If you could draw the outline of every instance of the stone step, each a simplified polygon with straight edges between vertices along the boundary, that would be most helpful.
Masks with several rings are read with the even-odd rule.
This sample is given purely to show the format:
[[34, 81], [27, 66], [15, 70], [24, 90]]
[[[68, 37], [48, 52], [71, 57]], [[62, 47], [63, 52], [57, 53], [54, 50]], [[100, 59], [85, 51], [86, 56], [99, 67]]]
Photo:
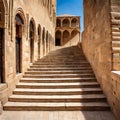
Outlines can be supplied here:
[[62, 68], [67, 67], [91, 67], [90, 64], [85, 64], [87, 63], [83, 64], [65, 64], [57, 63], [59, 64], [54, 63], [50, 64], [41, 64], [37, 63], [39, 64], [35, 63], [29, 67], [54, 67], [52, 68], [60, 67], [64, 67]]
[[74, 88], [70, 89], [69, 87], [69, 89], [65, 89], [61, 88], [60, 90], [60, 88], [54, 89], [45, 89], [47, 88], [39, 89], [31, 89], [25, 88], [27, 89], [21, 88], [16, 88], [13, 92], [14, 95], [66, 95], [64, 96], [69, 95], [79, 95], [94, 94], [103, 94], [102, 90], [100, 89], [102, 88]]
[[17, 88], [23, 88], [38, 89], [55, 89], [62, 88], [66, 89], [73, 88], [96, 88], [101, 86], [96, 82], [94, 82], [90, 83], [92, 82], [88, 82], [80, 83], [81, 82], [77, 83], [21, 83], [21, 82], [17, 84], [16, 87]]
[[115, 17], [120, 17], [120, 13], [118, 12], [111, 12], [111, 15]]
[[36, 62], [45, 62], [43, 63], [48, 62], [67, 62], [65, 63], [70, 62], [72, 63], [73, 62], [81, 62], [82, 63], [87, 62], [88, 64], [88, 61], [83, 59], [71, 60], [73, 59], [41, 59]]
[[120, 53], [120, 50], [112, 50], [113, 55], [115, 53]]
[[87, 110], [92, 111], [97, 111], [106, 110], [110, 110], [109, 105], [107, 103], [103, 102], [96, 102], [90, 103], [92, 102], [82, 103], [81, 102], [75, 103], [72, 102], [68, 103], [43, 103], [45, 102], [41, 103], [34, 103], [28, 102], [30, 103], [18, 102], [9, 102], [5, 104], [3, 109], [5, 110], [14, 111], [76, 111], [78, 110], [89, 111]]
[[68, 83], [81, 82], [96, 82], [96, 78], [45, 78], [47, 79], [43, 78], [21, 78], [20, 82], [31, 83]]
[[47, 66], [52, 65], [58, 65], [58, 64], [62, 66], [63, 65], [77, 65], [81, 66], [84, 65], [89, 66], [90, 64], [85, 62], [81, 63], [83, 62], [36, 62], [32, 64], [35, 65], [41, 65], [39, 66], [44, 65], [49, 65]]
[[22, 77], [27, 78], [29, 77], [34, 78], [95, 78], [95, 75], [93, 74], [26, 74]]
[[120, 50], [120, 47], [113, 47], [113, 50]]
[[79, 70], [71, 71], [73, 70], [69, 71], [71, 70], [67, 71], [28, 71], [24, 73], [27, 74], [82, 74], [84, 73], [91, 74], [89, 73], [93, 74], [93, 71], [91, 70]]
[[114, 36], [112, 36], [112, 40], [115, 41], [120, 41], [120, 37], [116, 36], [118, 37]]
[[112, 43], [112, 47], [119, 47], [120, 49], [120, 43]]
[[112, 5], [111, 7], [111, 11], [114, 12], [120, 12], [119, 6], [117, 5]]
[[73, 68], [69, 68], [63, 67], [65, 68], [61, 67], [62, 68], [59, 67], [57, 68], [29, 68], [28, 71], [60, 71], [73, 70], [73, 71], [76, 70], [92, 70], [92, 68], [91, 67], [87, 67]]
[[112, 19], [111, 22], [112, 25], [120, 25], [120, 20]]
[[119, 26], [117, 27], [112, 27], [112, 32], [120, 32]]
[[47, 60], [48, 61], [49, 59], [49, 61], [53, 60], [56, 61], [54, 60], [59, 61], [63, 61], [61, 60], [66, 61], [83, 61], [81, 60], [86, 61], [86, 58], [69, 58], [71, 59], [67, 58], [58, 58], [54, 57], [56, 58], [50, 57], [52, 58], [46, 58], [38, 59], [38, 61], [42, 61]]
[[96, 94], [91, 95], [93, 94], [89, 94], [87, 95], [66, 95], [68, 96], [62, 95], [37, 95], [39, 96], [31, 95], [13, 95], [9, 97], [9, 101], [12, 102], [39, 102], [37, 103], [44, 102], [51, 102], [49, 103], [54, 102], [59, 102], [57, 103], [62, 102], [104, 102], [106, 101], [106, 97], [104, 95], [100, 94], [96, 95]]
[[120, 36], [120, 32], [112, 32], [112, 35], [116, 36]]
[[83, 66], [77, 65], [31, 65], [30, 68], [47, 68], [47, 69], [51, 68], [55, 69], [56, 68], [64, 68], [62, 69], [67, 68], [71, 69], [74, 68], [79, 68], [77, 69], [82, 68], [86, 69], [91, 68], [91, 66], [81, 65]]
[[112, 41], [112, 47], [119, 47], [120, 43], [120, 41]]

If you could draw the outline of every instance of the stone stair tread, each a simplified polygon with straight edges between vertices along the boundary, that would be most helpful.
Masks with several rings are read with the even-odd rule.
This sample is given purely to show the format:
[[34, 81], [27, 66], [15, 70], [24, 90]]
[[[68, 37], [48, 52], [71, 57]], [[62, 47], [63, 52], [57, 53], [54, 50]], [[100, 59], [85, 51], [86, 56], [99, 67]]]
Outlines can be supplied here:
[[8, 107], [12, 106], [13, 107], [18, 106], [29, 107], [27, 106], [32, 107], [54, 107], [52, 108], [62, 106], [63, 107], [67, 107], [72, 106], [73, 107], [74, 106], [79, 107], [84, 106], [82, 107], [87, 106], [85, 107], [89, 106], [88, 107], [90, 106], [91, 107], [95, 106], [93, 107], [101, 106], [105, 107], [109, 107], [109, 105], [107, 103], [103, 102], [96, 102], [90, 103], [92, 102], [84, 103], [78, 103], [80, 102], [76, 103], [46, 103], [48, 102], [44, 103], [34, 103], [28, 102], [30, 103], [20, 102], [8, 102], [3, 106], [5, 107], [9, 106]]
[[[88, 73], [90, 74], [85, 74], [81, 73], [83, 74], [31, 74], [31, 76], [82, 76], [93, 75], [95, 74], [90, 73], [92, 74]], [[30, 74], [26, 74], [23, 76], [30, 76]]]
[[28, 71], [24, 73], [34, 73], [32, 74], [37, 73], [74, 73], [78, 72], [76, 73], [87, 72], [85, 73], [94, 72], [91, 70], [77, 70], [73, 71], [71, 70], [65, 71], [67, 70], [61, 71], [63, 70], [59, 71], [55, 71], [51, 70], [53, 71]]
[[60, 68], [60, 67], [56, 68], [30, 68], [27, 70], [47, 70], [45, 71], [54, 70], [70, 70], [68, 69], [75, 70], [92, 70], [92, 68], [90, 66], [89, 68], [87, 67], [73, 68], [63, 67]]
[[101, 94], [97, 95], [95, 94], [91, 94], [93, 95], [65, 95], [67, 96], [61, 95], [36, 95], [38, 96], [32, 95], [12, 95], [8, 98], [15, 98], [13, 99], [18, 98], [22, 98], [25, 99], [23, 98], [36, 99], [82, 99], [87, 98], [85, 99], [90, 98], [105, 98], [105, 95]]
[[74, 85], [72, 86], [77, 85], [98, 85], [98, 83], [96, 82], [91, 82], [93, 83], [89, 82], [81, 83], [82, 82], [76, 83], [23, 83], [21, 82], [16, 85], [25, 85], [30, 86], [28, 85], [33, 86], [69, 86]]
[[49, 80], [89, 80], [87, 79], [92, 80], [94, 80], [92, 79], [96, 80], [96, 78], [21, 78], [21, 80], [46, 80], [44, 81]]
[[58, 89], [27, 89], [21, 88], [17, 88], [13, 91], [16, 92], [14, 91], [19, 92], [17, 91], [26, 92], [72, 92], [81, 91], [79, 92], [84, 91], [101, 91], [101, 88], [76, 88], [72, 89], [74, 88], [70, 89], [62, 89], [64, 88]]

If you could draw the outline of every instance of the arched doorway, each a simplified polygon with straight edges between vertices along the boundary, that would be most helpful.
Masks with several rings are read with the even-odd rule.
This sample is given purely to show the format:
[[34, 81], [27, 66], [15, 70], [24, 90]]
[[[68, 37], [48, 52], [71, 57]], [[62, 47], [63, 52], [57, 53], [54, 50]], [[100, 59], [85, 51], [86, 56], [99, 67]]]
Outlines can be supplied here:
[[49, 50], [48, 46], [49, 48], [49, 42], [48, 38], [49, 40], [48, 35], [48, 30], [46, 33], [46, 53], [50, 52], [47, 50]]
[[65, 30], [63, 33], [63, 45], [67, 43], [70, 39], [70, 35], [69, 31]]
[[19, 73], [21, 73], [22, 65], [22, 30], [24, 22], [20, 15], [18, 13], [15, 18], [16, 24], [16, 71], [17, 75]]
[[56, 31], [55, 38], [55, 46], [61, 46], [61, 31]]
[[75, 27], [73, 28], [79, 27], [79, 21], [75, 18], [73, 18], [71, 22], [71, 27]]
[[57, 19], [56, 23], [56, 27], [61, 27], [61, 20], [59, 19]]
[[42, 41], [43, 51], [43, 55], [45, 55], [45, 28], [43, 28], [42, 35]]
[[41, 27], [42, 26], [38, 25], [38, 58], [40, 58], [40, 49], [41, 45], [40, 47], [41, 39]]
[[31, 20], [30, 23], [29, 35], [30, 39], [30, 63], [33, 63], [34, 59], [34, 40], [35, 32], [35, 28], [33, 20]]
[[3, 61], [4, 51], [3, 53], [4, 49], [4, 29], [5, 21], [4, 23], [5, 19], [5, 10], [4, 6], [3, 1], [0, 1], [0, 83], [1, 83], [5, 82], [3, 80], [3, 69], [4, 65], [3, 67], [4, 63], [3, 65], [4, 59]]
[[64, 19], [62, 25], [64, 27], [70, 27], [70, 23], [69, 19]]

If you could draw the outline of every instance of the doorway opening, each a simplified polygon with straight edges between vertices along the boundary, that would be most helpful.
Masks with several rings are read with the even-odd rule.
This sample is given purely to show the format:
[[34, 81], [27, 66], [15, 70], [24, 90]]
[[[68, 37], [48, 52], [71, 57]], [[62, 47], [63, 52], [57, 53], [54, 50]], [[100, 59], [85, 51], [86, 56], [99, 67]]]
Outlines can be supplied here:
[[23, 24], [24, 24], [23, 20], [19, 14], [17, 14], [15, 18], [16, 22], [16, 73], [18, 74], [22, 72], [22, 32]]

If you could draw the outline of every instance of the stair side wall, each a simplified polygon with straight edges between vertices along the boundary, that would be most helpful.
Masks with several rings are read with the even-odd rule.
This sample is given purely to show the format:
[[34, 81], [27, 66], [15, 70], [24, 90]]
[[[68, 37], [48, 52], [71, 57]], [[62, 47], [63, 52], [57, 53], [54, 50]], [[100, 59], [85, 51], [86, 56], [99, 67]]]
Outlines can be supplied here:
[[[113, 64], [112, 68], [113, 66], [113, 71], [114, 71], [116, 72], [112, 72], [113, 89], [113, 96], [114, 94], [113, 101], [113, 111], [115, 115], [116, 115], [118, 120], [120, 119], [120, 38], [119, 40], [115, 40], [114, 37], [120, 37], [120, 1], [118, 0], [111, 0], [111, 19], [112, 23], [111, 21], [112, 38], [112, 54], [113, 52], [112, 56], [113, 54], [112, 58]], [[119, 51], [116, 51], [117, 50]]]
[[111, 73], [112, 65], [111, 46], [111, 26], [110, 5], [110, 1], [108, 0], [84, 0], [84, 31], [82, 34], [82, 47], [85, 54], [93, 69], [97, 79], [101, 86], [104, 92], [107, 97], [109, 103], [112, 109], [113, 107], [113, 95], [112, 80]]

